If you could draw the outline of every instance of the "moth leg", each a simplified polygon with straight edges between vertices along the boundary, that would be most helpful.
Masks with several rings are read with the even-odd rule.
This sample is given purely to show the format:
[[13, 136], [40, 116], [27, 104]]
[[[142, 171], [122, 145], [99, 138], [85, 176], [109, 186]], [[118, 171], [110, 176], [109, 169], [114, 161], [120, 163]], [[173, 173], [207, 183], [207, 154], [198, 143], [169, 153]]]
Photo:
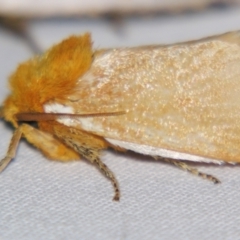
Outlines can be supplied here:
[[70, 161], [75, 160], [80, 158], [79, 154], [62, 143], [53, 136], [52, 135], [35, 128], [27, 124], [22, 124], [22, 125], [18, 127], [15, 131], [13, 135], [6, 155], [0, 162], [0, 173], [6, 168], [13, 158], [15, 158], [17, 148], [20, 140], [22, 136], [24, 136], [28, 142], [32, 144], [40, 150], [41, 150], [44, 155], [48, 158], [53, 160], [66, 161]]
[[56, 136], [68, 146], [73, 149], [86, 159], [96, 166], [111, 182], [114, 188], [115, 194], [112, 200], [118, 201], [120, 198], [120, 192], [118, 182], [114, 174], [107, 166], [107, 165], [102, 162], [100, 158], [100, 151], [108, 146], [106, 142], [102, 138], [81, 130], [79, 129], [72, 128], [56, 123], [55, 122], [53, 131]]
[[66, 144], [72, 147], [75, 151], [79, 152], [80, 155], [84, 157], [98, 168], [112, 183], [112, 186], [113, 184], [115, 194], [113, 198], [114, 201], [119, 201], [120, 197], [120, 191], [118, 182], [113, 172], [109, 169], [107, 165], [103, 163], [99, 157], [99, 149], [97, 149], [89, 147], [82, 145], [78, 145], [78, 143], [76, 142], [74, 142], [69, 139], [67, 140], [65, 139]]
[[102, 162], [100, 158], [96, 157], [90, 160], [90, 159], [86, 157], [87, 159], [97, 166], [98, 169], [111, 181], [114, 188], [115, 194], [113, 198], [114, 201], [119, 201], [120, 197], [120, 192], [119, 185], [116, 178], [115, 177], [113, 173], [107, 166], [107, 165]]
[[18, 145], [22, 135], [21, 127], [20, 127], [16, 129], [11, 139], [11, 141], [6, 155], [0, 162], [0, 173], [5, 169], [14, 157], [15, 157]]
[[66, 162], [67, 161], [71, 161], [75, 160], [80, 159], [80, 158], [79, 154], [54, 137], [51, 133], [46, 132], [33, 127], [30, 125], [26, 124], [22, 124], [20, 127], [24, 137], [26, 138], [26, 140], [37, 148], [49, 159]]
[[213, 176], [202, 172], [198, 171], [199, 170], [190, 166], [185, 162], [179, 160], [164, 158], [153, 157], [157, 160], [162, 160], [170, 164], [172, 164], [179, 168], [189, 172], [197, 176], [199, 176], [205, 179], [212, 181], [214, 184], [221, 183], [220, 180]]

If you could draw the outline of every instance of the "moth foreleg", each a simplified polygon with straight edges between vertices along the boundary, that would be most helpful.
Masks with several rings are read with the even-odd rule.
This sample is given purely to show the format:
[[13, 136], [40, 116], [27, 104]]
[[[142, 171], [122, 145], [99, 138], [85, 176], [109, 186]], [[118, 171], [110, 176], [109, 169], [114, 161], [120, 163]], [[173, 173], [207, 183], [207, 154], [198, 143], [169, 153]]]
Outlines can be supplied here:
[[78, 153], [77, 153], [73, 150], [60, 141], [50, 133], [43, 131], [40, 129], [35, 128], [30, 125], [26, 124], [22, 124], [21, 126], [21, 130], [26, 140], [37, 148], [49, 159], [66, 162], [64, 161], [70, 161], [80, 159], [80, 157]]
[[15, 130], [15, 131], [11, 139], [11, 141], [6, 155], [0, 162], [0, 173], [5, 169], [14, 157], [15, 157], [18, 145], [22, 135], [21, 126]]
[[156, 160], [159, 160], [164, 161], [170, 164], [172, 164], [181, 169], [189, 172], [195, 175], [199, 176], [203, 178], [211, 181], [216, 184], [221, 182], [220, 181], [220, 180], [213, 176], [199, 171], [199, 170], [190, 166], [185, 162], [179, 160], [166, 158], [162, 158], [154, 156], [155, 161]]

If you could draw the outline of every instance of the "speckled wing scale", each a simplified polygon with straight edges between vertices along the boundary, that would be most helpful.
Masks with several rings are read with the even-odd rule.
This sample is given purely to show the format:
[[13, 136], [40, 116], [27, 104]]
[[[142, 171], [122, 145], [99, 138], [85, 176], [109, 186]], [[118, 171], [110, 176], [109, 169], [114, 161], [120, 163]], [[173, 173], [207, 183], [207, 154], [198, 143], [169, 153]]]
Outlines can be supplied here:
[[[4, 103], [3, 108], [3, 115], [6, 120], [11, 122], [23, 135], [27, 140], [38, 148], [50, 159], [65, 161], [76, 159], [81, 155], [97, 166], [113, 183], [115, 190], [115, 200], [119, 199], [119, 190], [117, 182], [112, 172], [100, 159], [100, 150], [110, 147], [120, 150], [130, 150], [157, 158], [161, 157], [166, 161], [191, 172], [218, 182], [217, 178], [197, 172], [178, 160], [218, 163], [227, 162], [236, 163], [240, 162], [240, 83], [240, 32], [231, 32], [225, 34], [195, 41], [166, 46], [150, 46], [131, 48], [105, 49], [92, 52], [90, 35], [86, 34], [80, 37], [72, 37], [53, 47], [41, 57], [35, 58], [21, 65], [10, 79], [11, 93]], [[34, 129], [27, 124], [19, 126], [17, 116], [25, 116], [24, 113], [43, 113], [37, 120], [39, 129]], [[11, 144], [7, 160], [14, 157], [13, 150], [18, 144]], [[98, 116], [79, 117], [75, 114], [87, 114], [99, 112]], [[56, 114], [55, 118], [50, 120], [43, 116], [46, 112]], [[43, 144], [37, 139], [39, 131], [47, 143]], [[110, 114], [123, 111], [123, 114]], [[106, 115], [100, 113], [111, 113]]]

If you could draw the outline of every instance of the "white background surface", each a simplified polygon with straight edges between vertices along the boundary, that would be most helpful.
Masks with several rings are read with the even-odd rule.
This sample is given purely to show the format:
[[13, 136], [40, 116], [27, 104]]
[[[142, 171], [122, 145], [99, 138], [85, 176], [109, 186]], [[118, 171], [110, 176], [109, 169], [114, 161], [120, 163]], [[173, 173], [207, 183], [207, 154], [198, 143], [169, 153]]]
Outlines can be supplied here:
[[234, 6], [240, 4], [240, 0], [176, 0], [129, 0], [88, 0], [90, 1], [82, 0], [69, 0], [67, 1], [51, 0], [50, 4], [48, 0], [35, 1], [29, 0], [0, 0], [0, 14], [13, 16], [34, 17], [59, 16], [80, 15], [97, 15], [111, 12], [123, 14], [126, 13], [148, 13], [161, 11], [174, 12], [180, 12], [185, 10], [202, 9], [206, 8], [212, 5], [222, 4]]
[[[189, 239], [232, 239], [240, 239], [240, 166], [214, 166], [202, 165], [198, 166], [200, 170], [213, 174], [221, 179], [222, 184], [216, 185], [160, 162], [155, 162], [151, 158], [130, 153], [120, 154], [109, 151], [103, 153], [104, 162], [113, 170], [119, 180], [122, 194], [120, 202], [112, 202], [113, 190], [111, 184], [92, 166], [84, 161], [74, 162], [65, 164], [46, 160], [39, 152], [22, 140], [16, 158], [0, 176], [0, 240], [61, 239]], [[194, 13], [183, 15], [173, 15], [150, 18], [129, 18], [123, 21], [120, 27], [103, 19], [55, 20], [30, 22], [28, 29], [40, 46], [44, 49], [72, 34], [80, 34], [86, 31], [91, 31], [95, 47], [131, 46], [144, 44], [169, 43], [194, 39], [228, 31], [240, 30], [240, 8], [221, 10], [210, 10], [200, 13]], [[3, 101], [7, 94], [7, 77], [16, 67], [19, 62], [27, 59], [32, 53], [24, 42], [7, 31], [0, 29], [0, 100]], [[0, 156], [3, 157], [7, 149], [12, 132], [10, 127], [1, 120], [0, 125]]]

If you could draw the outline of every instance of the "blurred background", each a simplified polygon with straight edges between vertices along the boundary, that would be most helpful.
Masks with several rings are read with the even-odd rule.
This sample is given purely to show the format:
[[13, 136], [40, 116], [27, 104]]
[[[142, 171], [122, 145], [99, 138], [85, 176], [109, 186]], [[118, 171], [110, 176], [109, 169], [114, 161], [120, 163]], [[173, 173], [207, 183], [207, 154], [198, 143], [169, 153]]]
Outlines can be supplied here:
[[[19, 149], [16, 159], [0, 177], [0, 240], [29, 239], [219, 239], [240, 239], [240, 206], [239, 202], [240, 170], [238, 166], [198, 166], [201, 170], [217, 176], [224, 182], [219, 186], [214, 186], [210, 183], [162, 163], [156, 163], [150, 158], [129, 153], [120, 155], [110, 151], [105, 152], [103, 158], [116, 175], [120, 183], [122, 194], [120, 203], [111, 202], [113, 192], [110, 183], [95, 169], [84, 161], [65, 164], [47, 161], [41, 154], [23, 141]], [[9, 92], [7, 80], [19, 63], [43, 51], [72, 34], [77, 35], [87, 32], [91, 33], [94, 48], [126, 47], [155, 44], [167, 44], [201, 38], [230, 31], [240, 30], [240, 0], [225, 1], [215, 0], [160, 0], [151, 1], [139, 0], [76, 0], [60, 1], [0, 0], [0, 100], [3, 101]], [[0, 125], [0, 141], [1, 157], [5, 155], [13, 130], [1, 120]]]

